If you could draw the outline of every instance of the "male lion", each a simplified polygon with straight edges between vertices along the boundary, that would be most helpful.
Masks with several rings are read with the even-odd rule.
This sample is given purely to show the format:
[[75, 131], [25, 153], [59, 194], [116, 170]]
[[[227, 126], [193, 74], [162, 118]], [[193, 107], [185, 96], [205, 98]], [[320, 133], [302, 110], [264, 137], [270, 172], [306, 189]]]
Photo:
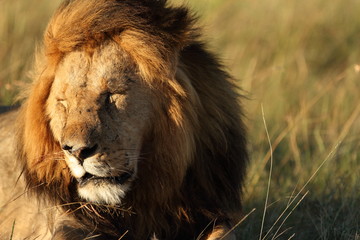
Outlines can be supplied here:
[[[194, 20], [184, 7], [175, 8], [168, 6], [165, 0], [66, 0], [52, 18], [45, 33], [43, 48], [38, 54], [33, 84], [20, 110], [9, 112], [0, 117], [1, 165], [1, 175], [0, 236], [7, 239], [13, 230], [13, 239], [176, 239], [180, 240], [197, 239], [234, 239], [235, 235], [229, 231], [241, 217], [241, 192], [247, 159], [245, 134], [237, 90], [231, 78], [216, 58], [206, 50], [194, 25]], [[16, 143], [16, 157], [12, 145], [15, 118], [18, 119]], [[19, 166], [13, 172], [16, 158]]]

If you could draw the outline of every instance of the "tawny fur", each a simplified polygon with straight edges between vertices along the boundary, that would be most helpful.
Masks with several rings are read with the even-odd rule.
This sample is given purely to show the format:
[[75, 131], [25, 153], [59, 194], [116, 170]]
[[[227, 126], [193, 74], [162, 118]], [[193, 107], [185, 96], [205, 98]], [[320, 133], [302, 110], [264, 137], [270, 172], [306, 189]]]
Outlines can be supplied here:
[[[16, 237], [25, 238], [29, 233], [32, 237], [60, 239], [83, 239], [88, 236], [97, 239], [126, 239], [149, 239], [154, 235], [159, 239], [209, 239], [218, 239], [241, 218], [241, 196], [247, 160], [246, 141], [242, 112], [239, 101], [240, 97], [232, 79], [214, 55], [210, 53], [199, 39], [199, 32], [194, 26], [194, 19], [185, 8], [170, 8], [165, 1], [147, 0], [66, 0], [51, 19], [44, 36], [43, 49], [38, 53], [33, 84], [18, 115], [18, 133], [16, 144], [18, 162], [25, 184], [20, 179], [17, 186], [17, 192], [31, 191], [30, 200], [15, 200], [12, 204], [28, 202], [35, 211], [29, 215], [16, 211], [7, 215], [6, 231], [8, 235], [12, 219], [32, 216], [36, 219], [38, 211], [48, 219], [46, 224], [42, 221], [37, 221], [39, 226], [33, 227], [22, 225], [21, 230], [15, 231]], [[84, 52], [90, 57], [108, 42], [116, 45], [130, 57], [135, 66], [133, 70], [141, 77], [143, 83], [155, 97], [153, 104], [154, 116], [143, 143], [143, 149], [151, 150], [139, 164], [138, 176], [131, 190], [127, 193], [121, 206], [101, 206], [84, 202], [76, 193], [76, 183], [67, 166], [57, 136], [61, 133], [53, 132], [50, 125], [51, 117], [47, 108], [49, 95], [52, 90], [58, 67], [70, 53], [77, 51]], [[11, 166], [15, 163], [15, 156], [10, 154], [11, 148], [3, 149], [0, 160]], [[12, 212], [9, 205], [0, 206], [0, 215], [3, 219], [2, 209]], [[2, 140], [11, 142], [11, 133]], [[2, 227], [0, 219], [0, 234], [5, 234]], [[14, 116], [9, 114], [1, 118], [6, 119]], [[39, 204], [32, 204], [37, 197]], [[6, 200], [1, 199], [0, 204], [5, 204]], [[11, 197], [7, 193], [1, 196]], [[22, 190], [26, 183], [27, 190]]]

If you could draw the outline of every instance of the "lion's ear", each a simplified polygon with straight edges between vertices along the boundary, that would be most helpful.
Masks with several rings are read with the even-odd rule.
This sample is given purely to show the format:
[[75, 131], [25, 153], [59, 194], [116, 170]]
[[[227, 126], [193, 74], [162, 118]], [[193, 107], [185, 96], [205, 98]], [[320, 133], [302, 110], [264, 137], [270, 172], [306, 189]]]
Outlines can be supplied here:
[[194, 27], [194, 23], [197, 18], [190, 14], [187, 8], [183, 7], [164, 7], [163, 10], [158, 12], [159, 15], [156, 18], [158, 27], [169, 34], [170, 38], [169, 40], [176, 44], [178, 48], [182, 48], [188, 45], [193, 42], [193, 40], [197, 37], [196, 28]]
[[144, 1], [149, 3], [150, 4], [159, 4], [163, 5], [166, 4], [167, 0], [144, 0]]

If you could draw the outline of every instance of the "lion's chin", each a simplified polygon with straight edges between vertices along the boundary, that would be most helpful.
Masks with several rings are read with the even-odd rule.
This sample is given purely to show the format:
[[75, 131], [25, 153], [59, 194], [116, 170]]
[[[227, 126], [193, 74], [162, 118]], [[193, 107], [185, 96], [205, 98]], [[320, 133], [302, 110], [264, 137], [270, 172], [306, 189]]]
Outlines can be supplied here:
[[113, 205], [117, 205], [121, 204], [122, 200], [125, 196], [126, 192], [130, 189], [130, 183], [120, 184], [114, 182], [103, 180], [99, 180], [95, 181], [89, 181], [85, 184], [78, 184], [78, 192], [79, 196], [88, 202], [93, 203], [100, 204]]

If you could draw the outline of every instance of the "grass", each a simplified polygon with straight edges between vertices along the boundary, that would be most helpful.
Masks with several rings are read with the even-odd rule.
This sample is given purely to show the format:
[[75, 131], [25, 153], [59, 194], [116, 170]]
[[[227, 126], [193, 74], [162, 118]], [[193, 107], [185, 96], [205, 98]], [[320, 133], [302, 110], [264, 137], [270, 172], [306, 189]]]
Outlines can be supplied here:
[[4, 105], [11, 104], [18, 90], [23, 84], [23, 82], [29, 81], [28, 72], [34, 59], [33, 55], [36, 44], [41, 40], [43, 30], [46, 26], [47, 22], [53, 11], [61, 0], [55, 0], [51, 1], [45, 0], [32, 1], [18, 0], [0, 0], [1, 9], [0, 10], [0, 96], [0, 105]]
[[[231, 72], [238, 80], [249, 100], [243, 100], [248, 117], [249, 143], [251, 158], [245, 196], [245, 214], [256, 208], [237, 228], [239, 239], [360, 239], [360, 123], [360, 21], [358, 17], [360, 10], [360, 2], [352, 0], [305, 0], [301, 1], [289, 0], [199, 0], [186, 3], [201, 15], [200, 21], [204, 28], [205, 39], [209, 39], [210, 47], [221, 56]], [[0, 104], [11, 104], [17, 88], [28, 79], [26, 74], [33, 60], [32, 55], [35, 44], [40, 40], [41, 34], [51, 13], [59, 1], [1, 0], [0, 30]], [[269, 166], [271, 158], [273, 163], [265, 220], [262, 222], [264, 206], [270, 173]], [[267, 128], [272, 151], [270, 149], [265, 125]], [[183, 0], [173, 0], [176, 5]], [[265, 226], [260, 237], [262, 223]]]

